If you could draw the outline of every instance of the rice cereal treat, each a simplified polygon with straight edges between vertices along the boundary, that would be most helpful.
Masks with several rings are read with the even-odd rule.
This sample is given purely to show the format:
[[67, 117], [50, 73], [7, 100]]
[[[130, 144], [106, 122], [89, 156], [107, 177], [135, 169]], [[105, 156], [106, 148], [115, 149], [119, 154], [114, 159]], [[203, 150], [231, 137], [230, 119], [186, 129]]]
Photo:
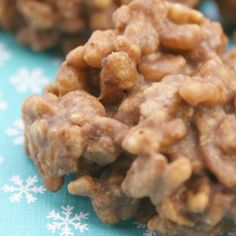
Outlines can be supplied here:
[[26, 100], [23, 106], [23, 116], [26, 126], [25, 130], [26, 146], [26, 150], [34, 160], [45, 181], [45, 185], [52, 191], [56, 191], [63, 182], [63, 176], [68, 173], [72, 173], [77, 171], [78, 160], [82, 155], [86, 160], [94, 162], [100, 166], [105, 166], [115, 161], [121, 155], [121, 142], [128, 128], [126, 125], [105, 116], [105, 109], [101, 103], [94, 97], [83, 91], [74, 91], [62, 97], [58, 97], [52, 94], [48, 94], [43, 97], [32, 96]]
[[37, 51], [57, 46], [61, 46], [64, 51], [67, 51], [82, 43], [86, 42], [93, 29], [105, 29], [111, 27], [111, 16], [114, 10], [120, 5], [129, 1], [121, 0], [92, 0], [88, 1], [84, 0], [46, 0], [42, 1], [36, 0], [0, 0], [0, 26], [4, 29], [12, 31], [16, 35], [18, 40], [21, 44], [28, 45]]
[[[112, 14], [117, 8], [123, 4], [127, 4], [131, 0], [47, 0], [42, 1], [38, 0], [0, 0], [0, 27], [6, 30], [11, 31], [15, 34], [18, 40], [21, 44], [29, 46], [36, 51], [40, 51], [51, 47], [60, 46], [65, 53], [77, 46], [86, 42], [94, 29], [107, 29], [112, 27]], [[181, 0], [180, 2], [191, 6], [195, 6], [197, 2], [196, 0]]]
[[140, 203], [140, 199], [133, 199], [126, 196], [121, 189], [121, 184], [133, 159], [125, 157], [126, 158], [120, 157], [117, 161], [113, 163], [107, 168], [104, 171], [99, 178], [95, 178], [90, 175], [84, 175], [80, 177], [76, 180], [72, 182], [68, 185], [68, 189], [70, 193], [77, 195], [90, 197], [95, 211], [98, 216], [104, 223], [109, 224], [113, 224], [117, 223], [121, 220], [127, 220], [131, 218], [135, 215], [138, 210]]
[[89, 197], [98, 216], [103, 222], [111, 224], [134, 217], [148, 225], [149, 230], [160, 232], [163, 236], [213, 236], [229, 230], [234, 232], [236, 221], [236, 164], [235, 160], [236, 148], [236, 119], [235, 112], [236, 72], [233, 65], [234, 55], [225, 51], [227, 40], [220, 25], [207, 19], [199, 12], [183, 5], [159, 0], [134, 0], [128, 5], [124, 5], [113, 13], [114, 29], [95, 31], [86, 44], [71, 51], [57, 74], [57, 80], [45, 88], [44, 96], [30, 96], [23, 105], [23, 118], [25, 125], [25, 148], [41, 173], [47, 188], [53, 192], [62, 187], [64, 174], [77, 173], [77, 179], [68, 184], [68, 189], [71, 194]]

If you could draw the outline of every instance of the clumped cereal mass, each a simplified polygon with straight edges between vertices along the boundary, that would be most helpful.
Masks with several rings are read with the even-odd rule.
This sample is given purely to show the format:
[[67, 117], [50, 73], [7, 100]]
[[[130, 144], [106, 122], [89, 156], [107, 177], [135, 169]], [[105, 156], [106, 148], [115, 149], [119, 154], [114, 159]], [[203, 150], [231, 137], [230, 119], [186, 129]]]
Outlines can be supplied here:
[[50, 191], [56, 191], [62, 186], [64, 174], [77, 173], [77, 179], [68, 184], [68, 189], [71, 194], [89, 197], [98, 216], [103, 222], [111, 224], [134, 217], [147, 224], [149, 229], [167, 236], [195, 236], [214, 235], [230, 230], [235, 230], [236, 218], [236, 160], [236, 103], [235, 99], [236, 85], [235, 51], [226, 52], [227, 39], [220, 25], [205, 18], [201, 13], [186, 6], [161, 0], [136, 0], [117, 9], [113, 15], [114, 29], [95, 31], [85, 45], [76, 48], [68, 54], [57, 75], [57, 80], [45, 88], [44, 96], [30, 96], [23, 105], [23, 117], [25, 125], [25, 144], [27, 152], [33, 160], [41, 173], [47, 187]]
[[[112, 14], [120, 5], [127, 4], [132, 0], [0, 0], [0, 27], [14, 33], [21, 44], [29, 46], [36, 51], [40, 51], [52, 47], [59, 46], [65, 53], [79, 45], [85, 43], [93, 31], [97, 29], [108, 29], [113, 26], [112, 19]], [[198, 0], [169, 0], [173, 2], [180, 2], [192, 7], [197, 5]]]
[[65, 52], [68, 51], [76, 46], [85, 42], [93, 30], [110, 28], [112, 26], [111, 21], [112, 12], [119, 6], [128, 2], [128, 0], [66, 0], [45, 0], [41, 1], [37, 0], [0, 0], [0, 26], [15, 33], [19, 42], [22, 44], [31, 46], [34, 50], [38, 51], [53, 47], [56, 45], [60, 46]]

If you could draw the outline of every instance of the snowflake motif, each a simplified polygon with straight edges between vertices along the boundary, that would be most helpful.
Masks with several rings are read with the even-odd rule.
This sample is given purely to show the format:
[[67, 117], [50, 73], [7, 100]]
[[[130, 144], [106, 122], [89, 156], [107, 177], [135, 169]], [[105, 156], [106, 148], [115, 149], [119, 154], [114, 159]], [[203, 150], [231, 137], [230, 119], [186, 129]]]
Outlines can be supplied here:
[[17, 119], [13, 124], [13, 126], [7, 129], [6, 132], [7, 135], [13, 138], [13, 143], [16, 145], [23, 145], [24, 141], [24, 137], [23, 133], [24, 127], [23, 123], [21, 119]]
[[16, 74], [11, 77], [10, 78], [10, 83], [16, 86], [17, 93], [18, 92], [20, 93], [27, 92], [29, 89], [31, 93], [40, 93], [42, 89], [45, 85], [49, 83], [49, 79], [45, 76], [42, 69], [40, 68], [36, 68], [31, 71], [28, 69], [23, 67], [19, 69]]
[[135, 224], [137, 229], [146, 229], [146, 231], [143, 233], [143, 236], [157, 236], [159, 235], [155, 232], [152, 232], [148, 230], [146, 228], [146, 226], [147, 225], [136, 222], [134, 222], [134, 224]]
[[5, 160], [4, 159], [0, 154], [0, 167], [2, 165]]
[[12, 183], [12, 185], [5, 184], [2, 188], [2, 190], [6, 193], [12, 193], [12, 194], [9, 198], [11, 202], [20, 202], [23, 198], [24, 195], [27, 202], [28, 203], [34, 203], [37, 199], [35, 196], [35, 194], [42, 194], [44, 193], [46, 189], [42, 186], [36, 186], [36, 184], [38, 181], [38, 180], [37, 176], [29, 177], [24, 181], [22, 180], [20, 176], [13, 176], [10, 180]]
[[133, 222], [136, 226], [137, 229], [145, 229], [146, 227], [146, 225], [144, 224], [142, 224], [138, 222]]
[[78, 230], [82, 233], [89, 230], [88, 225], [81, 222], [83, 220], [87, 220], [88, 218], [88, 213], [81, 212], [72, 216], [74, 208], [74, 207], [68, 205], [67, 207], [61, 206], [62, 212], [63, 213], [59, 213], [54, 210], [50, 211], [48, 216], [46, 218], [51, 219], [55, 222], [49, 223], [47, 224], [48, 230], [55, 234], [56, 231], [60, 231], [60, 235], [63, 236], [74, 236], [73, 229]]
[[143, 236], [157, 236], [157, 233], [156, 232], [152, 232], [148, 230], [146, 230], [143, 234]]
[[[0, 111], [3, 110], [5, 110], [8, 106], [7, 102], [2, 98], [2, 94], [0, 92]], [[1, 52], [0, 51], [0, 53], [1, 53]]]
[[1, 43], [0, 44], [0, 56], [1, 54], [0, 59], [0, 67], [3, 66], [4, 62], [10, 59], [11, 55], [10, 53], [6, 48], [5, 44]]

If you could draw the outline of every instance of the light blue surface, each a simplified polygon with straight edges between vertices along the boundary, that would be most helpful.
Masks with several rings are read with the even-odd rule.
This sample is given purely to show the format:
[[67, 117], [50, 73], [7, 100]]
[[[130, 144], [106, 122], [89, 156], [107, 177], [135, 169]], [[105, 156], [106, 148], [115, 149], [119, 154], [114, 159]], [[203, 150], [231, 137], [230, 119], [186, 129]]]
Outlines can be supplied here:
[[[23, 143], [23, 133], [22, 124], [20, 118], [20, 109], [22, 102], [25, 98], [33, 93], [39, 93], [44, 85], [48, 82], [54, 80], [57, 69], [59, 65], [57, 58], [49, 54], [36, 54], [27, 49], [21, 47], [16, 44], [14, 38], [8, 34], [0, 32], [0, 236], [74, 236], [82, 235], [89, 236], [157, 236], [157, 233], [148, 232], [144, 226], [138, 225], [131, 221], [121, 223], [115, 226], [110, 226], [102, 224], [97, 218], [88, 199], [71, 196], [67, 192], [65, 187], [60, 192], [54, 193], [47, 192], [42, 186], [42, 182], [38, 173], [32, 162], [27, 157], [24, 152]], [[63, 226], [55, 222], [64, 222], [65, 216], [62, 207], [69, 212], [72, 211], [69, 217], [72, 222], [69, 227], [63, 230]], [[204, 8], [206, 12], [210, 12], [215, 18], [215, 12], [208, 3]], [[236, 235], [233, 233], [229, 233], [230, 236]], [[55, 233], [52, 232], [54, 227]]]
[[[56, 235], [71, 236], [75, 235], [94, 236], [118, 236], [122, 235], [133, 236], [153, 236], [158, 234], [147, 233], [145, 228], [138, 228], [132, 221], [119, 224], [115, 226], [110, 226], [100, 223], [92, 209], [90, 202], [87, 198], [74, 197], [68, 194], [65, 187], [60, 192], [54, 193], [48, 192], [42, 188], [42, 183], [39, 175], [31, 160], [24, 154], [22, 124], [20, 121], [20, 109], [22, 102], [25, 98], [33, 93], [39, 93], [46, 82], [54, 80], [58, 65], [58, 59], [48, 54], [36, 54], [27, 49], [21, 47], [16, 44], [14, 38], [8, 34], [0, 32], [0, 236], [47, 236]], [[79, 229], [70, 224], [71, 233], [66, 233], [59, 229], [54, 234], [48, 229], [48, 225], [61, 220], [47, 218], [52, 210], [62, 215], [62, 206], [66, 207], [70, 206], [74, 207], [73, 212], [70, 217], [76, 223], [80, 222], [82, 226], [81, 230], [85, 229], [83, 234]], [[20, 184], [25, 188], [28, 184], [33, 184], [25, 191], [31, 194], [27, 199], [25, 193], [20, 194]], [[74, 218], [75, 214], [80, 214], [82, 211], [88, 219], [77, 220]]]

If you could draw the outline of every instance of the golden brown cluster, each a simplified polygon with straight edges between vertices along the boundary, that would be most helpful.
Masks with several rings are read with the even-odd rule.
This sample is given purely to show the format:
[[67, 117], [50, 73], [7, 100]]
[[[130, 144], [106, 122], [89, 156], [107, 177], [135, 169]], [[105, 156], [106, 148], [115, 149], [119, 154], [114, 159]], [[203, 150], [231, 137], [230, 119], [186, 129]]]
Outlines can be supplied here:
[[47, 187], [52, 191], [58, 189], [59, 186], [50, 186], [50, 181], [56, 178], [59, 183], [63, 182], [62, 176], [68, 173], [72, 173], [77, 171], [77, 164], [78, 160], [82, 155], [86, 160], [94, 162], [101, 166], [107, 165], [115, 161], [121, 155], [121, 141], [127, 130], [127, 126], [118, 121], [115, 121], [105, 116], [105, 109], [97, 99], [83, 91], [74, 91], [62, 97], [58, 97], [52, 94], [47, 94], [43, 97], [32, 96], [26, 100], [23, 106], [23, 116], [26, 126], [25, 132], [27, 152], [34, 160], [43, 177], [45, 178]]
[[236, 196], [234, 188], [236, 187], [236, 103], [235, 97], [236, 87], [235, 52], [225, 53], [227, 40], [219, 24], [208, 20], [199, 12], [183, 5], [159, 0], [134, 0], [130, 4], [122, 6], [113, 15], [114, 29], [94, 32], [86, 44], [71, 51], [57, 74], [57, 80], [46, 88], [43, 96], [33, 96], [27, 99], [23, 106], [23, 117], [25, 125], [26, 149], [40, 171], [49, 190], [56, 191], [62, 186], [64, 174], [77, 173], [79, 178], [68, 185], [69, 193], [89, 197], [98, 216], [103, 222], [111, 224], [134, 217], [148, 224], [148, 228], [167, 236], [212, 236], [225, 231], [235, 229], [236, 221]]
[[[77, 46], [86, 42], [93, 30], [100, 29], [107, 29], [112, 27], [112, 14], [120, 5], [127, 4], [132, 0], [42, 0], [0, 0], [0, 27], [6, 30], [14, 32], [16, 35], [19, 42], [24, 45], [27, 45], [37, 51], [57, 46], [66, 52]], [[196, 0], [174, 0], [194, 7], [198, 1]]]

